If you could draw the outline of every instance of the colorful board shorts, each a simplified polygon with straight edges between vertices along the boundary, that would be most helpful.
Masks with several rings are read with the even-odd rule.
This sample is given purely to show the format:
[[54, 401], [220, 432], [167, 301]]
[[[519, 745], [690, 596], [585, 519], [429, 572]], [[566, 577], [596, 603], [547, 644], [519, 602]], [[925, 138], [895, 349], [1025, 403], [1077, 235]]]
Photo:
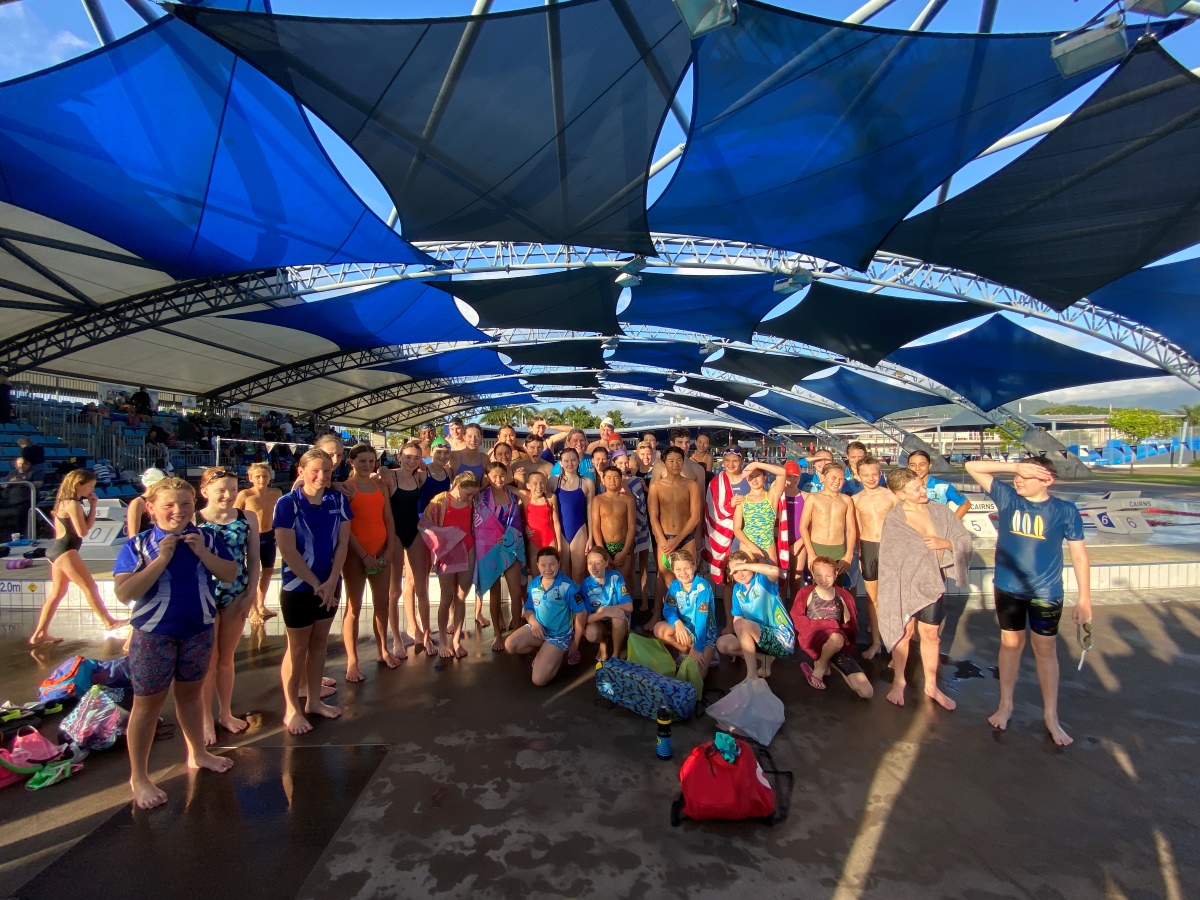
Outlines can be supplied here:
[[[569, 651], [570, 645], [573, 635], [573, 630], [559, 634], [551, 634], [545, 631], [545, 642], [562, 649], [564, 652]], [[527, 622], [525, 626], [532, 631], [532, 626]]]
[[760, 624], [760, 636], [757, 642], [758, 649], [763, 653], [775, 658], [786, 658], [792, 655], [794, 649], [785, 646], [780, 642], [773, 629]]
[[214, 645], [214, 628], [210, 626], [190, 637], [181, 638], [133, 629], [129, 654], [131, 681], [135, 696], [151, 696], [166, 691], [174, 681], [189, 683], [203, 680], [208, 672]]

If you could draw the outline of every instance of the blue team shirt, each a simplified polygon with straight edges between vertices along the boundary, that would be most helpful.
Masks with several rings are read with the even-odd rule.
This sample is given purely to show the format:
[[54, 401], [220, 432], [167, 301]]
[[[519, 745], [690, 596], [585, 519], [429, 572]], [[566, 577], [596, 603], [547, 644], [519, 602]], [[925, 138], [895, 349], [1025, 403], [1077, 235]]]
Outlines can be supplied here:
[[693, 638], [693, 647], [698, 653], [716, 644], [717, 632], [714, 597], [710, 584], [697, 575], [694, 579], [690, 590], [685, 590], [677, 579], [672, 582], [667, 590], [663, 608], [663, 618], [669, 624], [673, 625], [681, 620]]
[[[592, 460], [589, 456], [580, 460], [578, 472], [581, 478], [594, 480], [595, 472], [595, 468]], [[561, 462], [555, 462], [551, 470], [551, 476], [560, 476], [563, 472]]]
[[926, 479], [926, 488], [928, 499], [932, 502], [936, 502], [954, 509], [962, 506], [966, 499], [952, 484], [931, 475]]
[[[352, 518], [347, 499], [341, 492], [331, 488], [326, 488], [320, 505], [313, 504], [303, 495], [301, 487], [297, 488], [279, 498], [274, 510], [274, 527], [294, 530], [297, 550], [314, 575], [324, 583], [332, 574], [333, 560], [341, 524]], [[282, 565], [282, 589], [292, 591], [314, 591], [313, 587], [292, 571], [285, 560]]]
[[774, 620], [774, 607], [779, 601], [777, 588], [764, 574], [755, 572], [749, 584], [742, 584], [734, 580], [731, 605], [732, 615], [750, 620], [761, 626], [772, 624]]
[[[199, 534], [203, 537], [206, 548], [222, 559], [232, 560], [233, 556], [220, 536], [212, 531], [199, 529], [190, 523], [183, 532], [170, 560], [158, 579], [142, 596], [132, 601], [131, 625], [142, 631], [181, 639], [190, 637], [212, 627], [215, 615], [217, 582], [198, 557], [181, 539], [186, 534]], [[125, 542], [114, 564], [114, 575], [134, 573], [143, 569], [159, 556], [159, 542], [170, 533], [155, 526]]]
[[620, 573], [614, 570], [605, 573], [603, 584], [590, 575], [586, 576], [581, 585], [582, 592], [586, 601], [589, 613], [594, 613], [604, 606], [620, 606], [631, 601], [628, 589]]
[[549, 588], [543, 588], [540, 574], [534, 577], [529, 584], [524, 610], [533, 613], [549, 638], [572, 634], [572, 623], [575, 615], [586, 611], [579, 588], [560, 571]]
[[994, 585], [999, 590], [1022, 597], [1061, 601], [1064, 595], [1062, 572], [1064, 562], [1063, 541], [1082, 541], [1084, 537], [1082, 516], [1073, 503], [1054, 496], [1040, 503], [1034, 503], [1020, 496], [1010, 484], [994, 478], [989, 495], [998, 508], [998, 535], [996, 547]]

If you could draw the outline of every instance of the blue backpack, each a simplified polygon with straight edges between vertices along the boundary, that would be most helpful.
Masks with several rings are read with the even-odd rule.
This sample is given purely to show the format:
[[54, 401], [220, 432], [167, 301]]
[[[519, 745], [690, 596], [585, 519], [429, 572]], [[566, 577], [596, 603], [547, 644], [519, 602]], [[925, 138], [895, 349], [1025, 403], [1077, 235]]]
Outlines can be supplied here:
[[686, 720], [694, 714], [697, 701], [695, 688], [690, 683], [662, 675], [646, 667], [617, 658], [611, 658], [598, 666], [596, 677], [597, 690], [602, 698], [652, 720], [656, 718], [658, 709], [665, 706], [676, 721]]
[[40, 702], [81, 698], [92, 686], [96, 663], [81, 656], [73, 656], [60, 663], [40, 685], [38, 691]]

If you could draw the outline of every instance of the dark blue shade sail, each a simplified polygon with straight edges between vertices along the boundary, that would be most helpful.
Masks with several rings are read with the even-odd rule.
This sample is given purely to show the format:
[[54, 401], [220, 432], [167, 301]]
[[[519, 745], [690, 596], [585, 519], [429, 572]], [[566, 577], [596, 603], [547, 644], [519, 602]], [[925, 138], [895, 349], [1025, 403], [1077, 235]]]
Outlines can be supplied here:
[[566, 389], [540, 388], [535, 390], [538, 396], [551, 400], [565, 400], [565, 399], [590, 401], [595, 399], [595, 391], [584, 389]]
[[942, 399], [925, 392], [902, 387], [870, 377], [844, 367], [839, 367], [831, 374], [818, 379], [810, 379], [799, 382], [798, 387], [845, 407], [869, 422], [873, 422], [891, 413], [923, 406], [943, 403]]
[[227, 318], [258, 322], [302, 331], [330, 340], [346, 351], [369, 349], [393, 345], [439, 342], [486, 341], [488, 336], [469, 324], [462, 316], [450, 296], [413, 281], [399, 281], [324, 300], [236, 315]]
[[429, 282], [430, 286], [446, 291], [467, 303], [478, 313], [480, 326], [502, 328], [532, 328], [599, 333], [609, 335], [617, 333], [616, 306], [621, 289], [614, 283], [614, 271], [582, 268], [540, 275], [505, 278], [484, 278]]
[[673, 341], [651, 342], [638, 342], [622, 340], [613, 355], [607, 358], [607, 362], [667, 369], [674, 371], [699, 373], [705, 356], [699, 344]]
[[1017, 160], [958, 196], [899, 225], [885, 241], [886, 249], [973, 272], [1024, 291], [1060, 311], [1102, 286], [1200, 240], [1200, 80], [1177, 62], [1152, 38], [1142, 38], [1114, 74], [1062, 124]]
[[654, 402], [654, 398], [650, 393], [630, 390], [612, 389], [603, 386], [597, 391], [598, 399], [602, 399], [606, 397], [611, 397], [629, 401], [640, 402]]
[[984, 410], [991, 410], [1008, 402], [1034, 394], [1064, 388], [1109, 381], [1161, 376], [1165, 373], [1160, 369], [1135, 365], [1079, 350], [1037, 334], [1014, 323], [1002, 315], [993, 315], [987, 321], [963, 334], [938, 342], [896, 351], [888, 360], [919, 372], [965, 397]]
[[504, 345], [499, 351], [509, 357], [515, 366], [557, 366], [599, 369], [604, 367], [603, 351], [599, 341], [565, 340], [523, 345]]
[[658, 130], [690, 59], [690, 40], [672, 5], [661, 0], [588, 0], [485, 16], [412, 21], [310, 18], [175, 7], [172, 11], [253, 62], [331, 126], [374, 170], [398, 208], [405, 235], [414, 240], [473, 239], [554, 242], [654, 253], [645, 218], [645, 179]]
[[468, 382], [437, 387], [438, 391], [456, 396], [471, 397], [504, 393], [513, 393], [528, 392], [516, 377], [486, 380], [477, 382]]
[[391, 365], [372, 367], [376, 371], [394, 372], [405, 375], [414, 380], [423, 380], [441, 378], [481, 377], [513, 374], [512, 370], [503, 363], [494, 349], [460, 349], [399, 361]]
[[1090, 293], [1088, 298], [1101, 307], [1119, 313], [1164, 335], [1196, 358], [1200, 358], [1200, 330], [1197, 325], [1200, 308], [1200, 258], [1143, 269]]
[[792, 396], [770, 391], [766, 395], [755, 398], [752, 402], [772, 411], [788, 422], [807, 429], [815, 424], [842, 415], [839, 411], [802, 400]]
[[758, 433], [764, 434], [788, 423], [778, 417], [748, 409], [742, 406], [734, 404], [729, 404], [719, 409], [720, 413], [746, 425]]
[[631, 288], [631, 304], [618, 316], [622, 322], [665, 327], [701, 333], [749, 342], [759, 321], [785, 298], [773, 290], [775, 276], [770, 274], [714, 276], [668, 275], [642, 272], [641, 285]]
[[970, 35], [917, 34], [833, 22], [742, 0], [736, 25], [710, 33], [696, 41], [696, 82], [692, 132], [674, 179], [649, 212], [654, 230], [741, 240], [801, 251], [858, 268], [864, 268], [888, 231], [945, 179], [995, 141], [1096, 75], [1094, 70], [1070, 79], [1061, 78], [1049, 54], [1050, 35]]
[[763, 386], [749, 383], [704, 378], [693, 376], [688, 376], [682, 387], [709, 394], [731, 402], [740, 403], [749, 399], [752, 395], [764, 390]]
[[786, 390], [802, 379], [834, 365], [830, 361], [810, 357], [749, 351], [726, 347], [719, 358], [705, 362], [705, 367], [759, 380]]
[[639, 386], [654, 391], [673, 390], [678, 377], [663, 373], [644, 371], [624, 371], [610, 370], [603, 374], [606, 382], [616, 383]]
[[295, 101], [252, 66], [172, 17], [165, 18], [112, 44], [54, 68], [0, 86], [0, 199], [87, 231], [139, 255], [176, 278], [204, 277], [289, 265], [359, 262], [432, 263], [431, 259], [405, 242], [364, 206], [330, 163]]
[[671, 392], [663, 395], [659, 398], [660, 402], [697, 409], [709, 413], [715, 413], [716, 410], [724, 401], [698, 396]]
[[599, 381], [596, 373], [586, 372], [562, 371], [564, 372], [548, 372], [532, 375], [522, 375], [522, 380], [530, 385], [539, 385], [584, 388], [599, 388]]
[[985, 308], [964, 302], [939, 302], [869, 293], [819, 281], [812, 285], [800, 303], [788, 312], [761, 324], [760, 332], [806, 343], [873, 366], [894, 350], [914, 340], [952, 325], [988, 314]]

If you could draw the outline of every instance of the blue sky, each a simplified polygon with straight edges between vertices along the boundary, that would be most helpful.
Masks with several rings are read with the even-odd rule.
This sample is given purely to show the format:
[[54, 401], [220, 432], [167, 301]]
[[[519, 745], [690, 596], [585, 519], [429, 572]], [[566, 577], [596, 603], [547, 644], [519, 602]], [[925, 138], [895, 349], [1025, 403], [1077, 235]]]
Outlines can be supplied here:
[[[21, 0], [0, 5], [0, 81], [24, 75], [93, 50], [99, 44], [79, 0]], [[302, 15], [395, 18], [469, 14], [474, 0], [289, 0], [273, 0], [276, 12]], [[1105, 5], [1099, 0], [1000, 0], [994, 30], [1000, 32], [1058, 32], [1080, 26]], [[1200, 402], [1200, 395], [1172, 377], [1086, 388], [1046, 395], [1056, 399], [1142, 402], [1168, 408], [1183, 402]], [[392, 208], [389, 198], [367, 166], [318, 120], [313, 125], [333, 160], [360, 195], [382, 217]], [[972, 33], [977, 27], [981, 0], [950, 0], [929, 30]], [[1011, 161], [1031, 145], [1027, 144], [977, 161], [954, 177], [952, 193], [958, 193]], [[1200, 23], [1166, 39], [1165, 47], [1188, 68], [1200, 67]], [[776, 5], [836, 19], [842, 19], [860, 5], [859, 0], [784, 0]], [[898, 0], [870, 24], [906, 28], [924, 7], [926, 0]], [[115, 32], [120, 36], [141, 27], [143, 21], [122, 0], [102, 0]], [[1049, 336], [1104, 355], [1122, 355], [1110, 346], [1061, 329], [1038, 327]], [[1055, 118], [1071, 111], [1089, 95], [1098, 82], [1094, 82], [1037, 116], [1034, 122]], [[685, 135], [670, 116], [660, 137], [657, 156], [681, 142]], [[494, 12], [540, 5], [528, 0], [496, 0]], [[673, 166], [650, 182], [651, 199], [664, 188], [673, 172]], [[686, 81], [681, 99], [690, 106], [690, 86]], [[1194, 248], [1171, 259], [1198, 255]], [[1130, 15], [1131, 24], [1144, 18]]]

